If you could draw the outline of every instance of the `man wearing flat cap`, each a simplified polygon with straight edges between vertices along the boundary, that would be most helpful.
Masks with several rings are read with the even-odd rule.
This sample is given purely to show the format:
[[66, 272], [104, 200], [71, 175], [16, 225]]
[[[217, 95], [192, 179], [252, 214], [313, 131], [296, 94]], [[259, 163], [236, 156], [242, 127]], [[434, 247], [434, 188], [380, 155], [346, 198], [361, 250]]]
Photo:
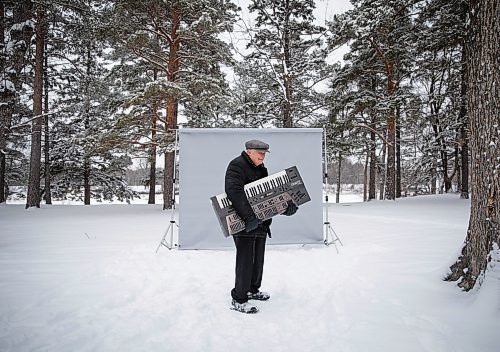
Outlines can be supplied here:
[[[233, 235], [236, 248], [236, 270], [235, 287], [231, 290], [232, 302], [232, 309], [245, 313], [257, 313], [259, 309], [248, 300], [258, 300], [265, 301], [271, 297], [268, 293], [260, 291], [263, 271], [265, 246], [267, 236], [271, 237], [270, 225], [273, 219], [268, 219], [263, 222], [256, 216], [248, 200], [244, 190], [245, 185], [268, 176], [268, 172], [263, 162], [269, 150], [269, 145], [262, 141], [253, 139], [246, 142], [244, 151], [229, 163], [225, 177], [225, 191], [236, 212], [245, 223], [245, 229]], [[298, 209], [296, 205], [291, 203], [283, 215], [293, 215]]]

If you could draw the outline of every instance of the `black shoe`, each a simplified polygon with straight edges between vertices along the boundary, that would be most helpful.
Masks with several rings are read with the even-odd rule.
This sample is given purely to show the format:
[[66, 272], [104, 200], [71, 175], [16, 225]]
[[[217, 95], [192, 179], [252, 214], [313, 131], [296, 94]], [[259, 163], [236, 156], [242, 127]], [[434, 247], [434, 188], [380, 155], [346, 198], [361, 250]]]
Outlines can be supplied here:
[[270, 294], [266, 292], [258, 291], [257, 293], [253, 293], [249, 292], [247, 294], [249, 300], [254, 300], [265, 301], [269, 299], [270, 298]]

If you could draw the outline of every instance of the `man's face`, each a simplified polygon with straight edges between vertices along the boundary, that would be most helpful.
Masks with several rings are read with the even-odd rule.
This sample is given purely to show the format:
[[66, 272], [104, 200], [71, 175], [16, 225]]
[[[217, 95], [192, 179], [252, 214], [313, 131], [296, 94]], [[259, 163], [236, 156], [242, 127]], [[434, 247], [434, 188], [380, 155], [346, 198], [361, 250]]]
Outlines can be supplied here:
[[253, 149], [249, 149], [248, 151], [247, 149], [247, 153], [254, 164], [256, 166], [258, 166], [262, 164], [265, 158], [266, 154], [266, 152], [261, 151]]

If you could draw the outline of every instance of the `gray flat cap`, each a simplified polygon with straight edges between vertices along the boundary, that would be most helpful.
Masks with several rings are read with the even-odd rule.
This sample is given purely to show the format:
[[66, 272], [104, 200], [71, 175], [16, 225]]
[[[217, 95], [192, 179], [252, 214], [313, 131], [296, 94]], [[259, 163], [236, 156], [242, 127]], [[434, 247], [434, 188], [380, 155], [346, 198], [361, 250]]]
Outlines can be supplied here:
[[253, 149], [265, 152], [269, 152], [269, 145], [266, 143], [259, 140], [250, 140], [245, 143], [245, 148], [248, 149]]

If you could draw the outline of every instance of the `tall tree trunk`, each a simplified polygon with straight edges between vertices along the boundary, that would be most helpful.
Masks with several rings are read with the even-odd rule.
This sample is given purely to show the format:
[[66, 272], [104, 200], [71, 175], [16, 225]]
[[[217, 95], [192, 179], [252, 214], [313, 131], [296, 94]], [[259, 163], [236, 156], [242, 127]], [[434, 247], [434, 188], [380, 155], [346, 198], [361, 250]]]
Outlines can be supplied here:
[[499, 21], [500, 13], [500, 2], [496, 0], [471, 0], [469, 14], [469, 27], [467, 47], [467, 88], [471, 155], [472, 159], [471, 168], [472, 194], [469, 224], [465, 241], [461, 254], [457, 261], [451, 268], [451, 272], [447, 280], [459, 281], [457, 285], [465, 290], [471, 290], [476, 284], [481, 285], [489, 261], [493, 259], [488, 255], [500, 245], [500, 182], [498, 160], [500, 160], [500, 130], [494, 126], [500, 126], [500, 72], [498, 68], [498, 54], [500, 50]]
[[336, 203], [340, 203], [341, 181], [341, 171], [343, 156], [342, 158], [342, 153], [343, 152], [339, 151], [338, 161], [337, 180], [336, 200]]
[[26, 209], [33, 207], [40, 207], [40, 185], [41, 151], [41, 137], [43, 121], [42, 109], [43, 87], [43, 79], [44, 35], [44, 8], [39, 5], [37, 9], [36, 34], [35, 71], [33, 101], [33, 113], [34, 117], [32, 122], [31, 139], [30, 166]]
[[[376, 152], [376, 114], [374, 113], [372, 108], [370, 108], [370, 148], [369, 152], [370, 156], [369, 177], [369, 182], [368, 201], [376, 199], [376, 165], [377, 161]], [[377, 83], [376, 78], [371, 78], [371, 86], [372, 92], [376, 93]]]
[[462, 188], [462, 173], [461, 175], [462, 169], [460, 165], [460, 149], [457, 144], [457, 146], [455, 148], [455, 165], [457, 180], [457, 192], [461, 192], [460, 191]]
[[6, 179], [6, 161], [7, 153], [6, 149], [7, 145], [7, 141], [10, 129], [13, 110], [13, 102], [15, 94], [10, 91], [3, 91], [0, 95], [0, 203], [6, 202], [8, 194], [8, 189]]
[[382, 151], [381, 163], [380, 163], [378, 168], [379, 170], [379, 176], [380, 180], [379, 187], [379, 199], [382, 200], [384, 199], [386, 184], [386, 156], [387, 148], [385, 140], [384, 143]]
[[45, 42], [44, 73], [44, 115], [45, 113], [44, 122], [44, 177], [45, 183], [44, 192], [44, 196], [46, 204], [51, 205], [52, 203], [51, 193], [50, 156], [50, 145], [49, 122], [49, 88], [48, 67], [48, 63], [47, 46]]
[[[92, 73], [92, 61], [93, 59], [90, 46], [92, 44], [88, 42], [86, 53], [87, 54], [86, 61], [86, 77], [85, 88], [86, 100], [84, 110], [84, 126], [86, 133], [87, 138], [90, 134], [90, 81]], [[84, 162], [83, 166], [84, 178], [84, 205], [90, 205], [91, 199], [91, 155], [90, 150], [91, 148], [88, 142], [86, 140], [84, 151]]]
[[456, 176], [457, 192], [461, 189], [461, 179], [460, 164], [459, 149], [458, 144], [455, 148], [454, 155], [454, 170], [455, 168], [454, 175]]
[[364, 168], [363, 177], [363, 200], [365, 203], [368, 199], [368, 168], [370, 160], [370, 150], [369, 147], [366, 151], [366, 155]]
[[[151, 146], [149, 152], [150, 175], [149, 176], [149, 193], [148, 204], [155, 204], [156, 188], [156, 157], [157, 151], [156, 142], [157, 144], [156, 138], [157, 130], [158, 110], [160, 102], [155, 100], [152, 107], [151, 124]], [[153, 78], [156, 82], [158, 72], [157, 68], [153, 66]]]
[[396, 151], [395, 149], [396, 157], [396, 172], [395, 179], [396, 183], [395, 186], [395, 198], [401, 198], [401, 127], [400, 129], [401, 123], [400, 108], [398, 105], [396, 108], [397, 113], [396, 116]]
[[91, 199], [91, 168], [90, 159], [88, 155], [87, 154], [84, 158], [83, 173], [84, 171], [83, 177], [84, 175], [84, 205], [90, 205]]
[[151, 140], [152, 142], [149, 153], [150, 172], [149, 179], [149, 195], [148, 204], [155, 204], [156, 186], [156, 155], [157, 151], [156, 144], [156, 136], [157, 114], [157, 108], [156, 104], [155, 104], [151, 118]]
[[469, 151], [468, 145], [469, 141], [467, 124], [468, 126], [467, 101], [467, 63], [466, 59], [467, 55], [467, 48], [466, 43], [462, 43], [461, 76], [461, 101], [459, 115], [459, 120], [462, 124], [460, 132], [461, 134], [460, 140], [461, 166], [461, 178], [460, 199], [469, 199]]
[[431, 181], [430, 179], [431, 185], [430, 195], [431, 194], [436, 194], [437, 192], [437, 161], [435, 156], [433, 152], [431, 164], [432, 162], [430, 173]]
[[468, 136], [467, 129], [463, 126], [461, 130], [461, 138], [462, 142], [461, 149], [461, 180], [460, 199], [469, 199], [469, 154], [468, 141], [469, 137]]
[[[395, 125], [395, 115], [394, 108], [390, 107], [387, 117], [387, 142], [385, 146], [387, 153], [386, 167], [385, 198], [391, 200], [395, 200], [395, 175], [396, 177], [395, 168], [395, 142], [396, 138]], [[394, 62], [386, 56], [381, 47], [376, 44], [373, 38], [367, 38], [369, 42], [374, 49], [377, 55], [381, 60], [385, 68], [385, 73], [387, 81], [387, 96], [392, 97], [396, 88], [394, 73]]]
[[[20, 89], [22, 84], [21, 73], [27, 64], [26, 53], [29, 48], [31, 39], [33, 32], [33, 28], [27, 24], [32, 18], [32, 2], [29, 0], [21, 0], [14, 3], [12, 11], [14, 23], [25, 23], [24, 27], [10, 31], [11, 41], [17, 43], [9, 51], [9, 55], [5, 56], [5, 60], [0, 61], [0, 72], [4, 73], [3, 79], [0, 82], [0, 203], [6, 202], [8, 196], [7, 167], [7, 144], [9, 137], [12, 120], [12, 116], [15, 106], [16, 92]], [[6, 27], [5, 13], [8, 9], [5, 1], [0, 1], [0, 50], [3, 46], [5, 41], [5, 33]]]
[[[376, 158], [377, 160], [376, 153], [376, 145], [375, 132], [371, 130], [370, 135], [370, 163], [369, 180], [369, 184], [368, 201], [375, 199], [376, 199]], [[372, 124], [372, 129], [374, 126], [374, 124]]]
[[[0, 102], [0, 204], [6, 202], [7, 195], [5, 178], [6, 170], [6, 148], [8, 131], [10, 127], [6, 126], [12, 115], [12, 108], [9, 103], [12, 99], [11, 94], [4, 94], [8, 91], [1, 85]], [[4, 3], [0, 1], [0, 52], [4, 52], [5, 30], [6, 25], [5, 20], [5, 12]], [[5, 60], [0, 60], [0, 71], [5, 73]]]
[[387, 134], [388, 138], [386, 146], [387, 146], [387, 164], [386, 171], [387, 169], [386, 178], [386, 184], [385, 199], [390, 200], [395, 200], [395, 128], [394, 113], [391, 108], [387, 120]]
[[[167, 66], [168, 66], [167, 78], [169, 82], [175, 82], [180, 66], [180, 59], [179, 54], [180, 44], [179, 26], [180, 28], [181, 13], [179, 8], [174, 7], [172, 10], [172, 26], [170, 36], [170, 48]], [[173, 183], [175, 177], [174, 172], [174, 151], [165, 152], [165, 158], [163, 188], [163, 209], [170, 209], [173, 205], [174, 194]], [[167, 114], [165, 128], [167, 140], [168, 144], [173, 145], [175, 142], [175, 130], [177, 127], [177, 119], [178, 99], [172, 95], [168, 95], [166, 100], [167, 104]]]
[[285, 16], [283, 32], [284, 58], [284, 79], [285, 95], [283, 105], [283, 128], [289, 128], [293, 127], [293, 123], [291, 114], [292, 106], [292, 78], [290, 74], [291, 64], [291, 49], [290, 40], [291, 42], [290, 33], [291, 30], [290, 25], [290, 19], [291, 11], [290, 7], [289, 0], [284, 0], [284, 10]]

